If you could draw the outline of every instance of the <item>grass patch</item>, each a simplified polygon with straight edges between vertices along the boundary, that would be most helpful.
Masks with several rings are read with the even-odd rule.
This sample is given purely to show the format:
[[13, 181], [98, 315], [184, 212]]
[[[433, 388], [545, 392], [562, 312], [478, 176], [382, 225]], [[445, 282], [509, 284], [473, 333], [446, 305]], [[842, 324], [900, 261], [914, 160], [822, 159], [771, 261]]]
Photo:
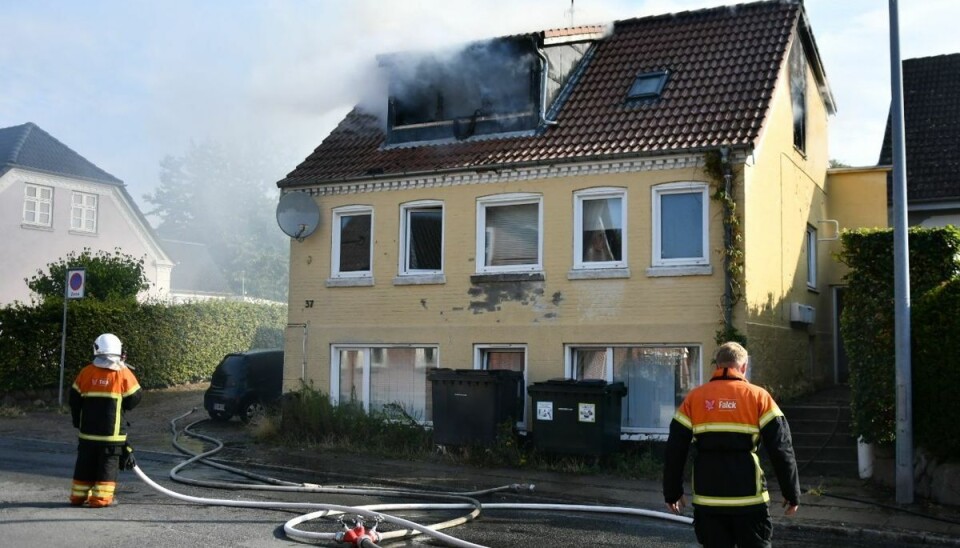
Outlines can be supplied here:
[[294, 447], [318, 447], [371, 455], [412, 460], [437, 460], [443, 462], [487, 468], [505, 467], [582, 474], [608, 474], [626, 478], [656, 480], [661, 477], [663, 444], [654, 442], [623, 442], [619, 451], [603, 456], [547, 454], [536, 450], [529, 437], [519, 435], [511, 423], [498, 425], [495, 441], [489, 445], [437, 446], [433, 444], [431, 431], [398, 405], [387, 405], [380, 411], [367, 414], [357, 402], [334, 406], [327, 395], [307, 386], [285, 396], [278, 415], [269, 416], [253, 428], [255, 438]]

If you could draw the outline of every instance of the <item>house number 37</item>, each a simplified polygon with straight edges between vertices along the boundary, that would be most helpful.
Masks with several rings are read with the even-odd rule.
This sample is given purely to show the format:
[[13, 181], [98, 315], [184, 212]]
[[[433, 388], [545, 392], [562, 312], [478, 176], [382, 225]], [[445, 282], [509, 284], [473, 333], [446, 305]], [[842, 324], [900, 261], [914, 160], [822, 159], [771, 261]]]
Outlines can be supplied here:
[[314, 303], [314, 300], [305, 300], [305, 308], [312, 308]]

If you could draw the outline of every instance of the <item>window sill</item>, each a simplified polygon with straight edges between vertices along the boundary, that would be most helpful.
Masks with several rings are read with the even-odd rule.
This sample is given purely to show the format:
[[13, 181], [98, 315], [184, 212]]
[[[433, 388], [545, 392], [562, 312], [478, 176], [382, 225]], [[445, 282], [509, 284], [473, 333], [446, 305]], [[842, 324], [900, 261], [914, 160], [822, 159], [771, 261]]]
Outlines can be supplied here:
[[647, 268], [646, 273], [647, 277], [664, 277], [687, 276], [707, 276], [712, 275], [713, 270], [711, 265], [690, 265], [688, 266], [659, 266]]
[[472, 275], [470, 280], [472, 284], [505, 282], [536, 282], [545, 280], [544, 274], [540, 272], [518, 273], [480, 273]]
[[98, 233], [94, 231], [84, 231], [71, 229], [67, 232], [72, 235], [90, 237], [94, 237], [98, 235]]
[[441, 273], [436, 274], [399, 275], [393, 278], [393, 285], [421, 285], [442, 284], [446, 284], [445, 274]]
[[567, 274], [567, 280], [617, 279], [630, 278], [631, 273], [629, 268], [584, 268], [582, 269], [571, 269]]
[[810, 293], [818, 295], [820, 294], [820, 290], [816, 287], [813, 287], [808, 285], [806, 290]]
[[366, 276], [364, 277], [336, 278], [328, 278], [325, 283], [327, 287], [368, 287], [374, 285], [374, 278], [371, 276]]
[[51, 232], [54, 230], [52, 226], [42, 225], [27, 223], [21, 223], [21, 228], [25, 229], [46, 231]]

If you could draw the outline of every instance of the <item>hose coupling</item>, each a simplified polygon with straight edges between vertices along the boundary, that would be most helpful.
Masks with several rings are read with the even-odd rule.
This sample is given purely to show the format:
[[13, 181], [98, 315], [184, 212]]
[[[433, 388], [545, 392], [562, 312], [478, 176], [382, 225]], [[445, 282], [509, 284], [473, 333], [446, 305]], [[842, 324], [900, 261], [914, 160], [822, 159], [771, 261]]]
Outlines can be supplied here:
[[381, 536], [376, 530], [378, 525], [384, 520], [379, 515], [375, 518], [372, 527], [367, 527], [365, 518], [359, 515], [354, 518], [354, 522], [352, 526], [348, 526], [342, 519], [338, 520], [343, 526], [345, 530], [337, 533], [334, 538], [338, 542], [349, 544], [360, 547], [365, 540], [371, 541], [375, 544], [381, 540]]

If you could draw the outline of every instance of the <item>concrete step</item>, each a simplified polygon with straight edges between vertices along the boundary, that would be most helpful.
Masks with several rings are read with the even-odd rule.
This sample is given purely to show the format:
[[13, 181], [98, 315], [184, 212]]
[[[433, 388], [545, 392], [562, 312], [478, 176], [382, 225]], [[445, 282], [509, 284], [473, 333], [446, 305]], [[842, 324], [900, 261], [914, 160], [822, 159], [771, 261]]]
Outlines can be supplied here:
[[814, 462], [798, 461], [800, 479], [802, 485], [809, 485], [814, 478], [818, 476], [855, 478], [859, 478], [859, 468], [856, 461], [833, 461], [819, 460]]
[[849, 434], [812, 432], [802, 432], [792, 431], [792, 439], [795, 447], [799, 446], [808, 447], [816, 447], [825, 446], [853, 448], [855, 451], [857, 446], [856, 439]]
[[852, 413], [849, 406], [798, 405], [793, 405], [780, 408], [791, 424], [795, 420], [841, 420], [849, 422], [852, 418]]
[[820, 462], [825, 461], [830, 462], [834, 461], [857, 462], [857, 451], [856, 447], [842, 447], [828, 446], [822, 447], [796, 446], [795, 444], [794, 449], [797, 462], [802, 463], [812, 460], [816, 462]]
[[852, 432], [852, 426], [849, 421], [823, 420], [795, 419], [787, 419], [792, 433], [806, 433], [833, 434], [843, 437], [849, 437]]

